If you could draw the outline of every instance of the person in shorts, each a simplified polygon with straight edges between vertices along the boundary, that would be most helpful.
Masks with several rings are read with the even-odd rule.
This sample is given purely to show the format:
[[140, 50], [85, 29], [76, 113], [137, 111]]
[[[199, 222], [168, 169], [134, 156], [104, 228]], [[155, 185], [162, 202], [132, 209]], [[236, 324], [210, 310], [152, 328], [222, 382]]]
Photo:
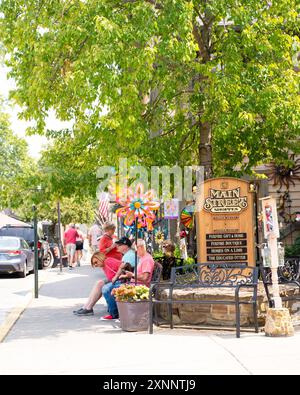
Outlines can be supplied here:
[[64, 233], [64, 242], [63, 244], [67, 254], [68, 258], [68, 263], [69, 269], [73, 269], [75, 260], [76, 244], [76, 239], [80, 236], [75, 228], [75, 224], [71, 223], [69, 226], [68, 230]]
[[78, 233], [79, 237], [76, 238], [76, 247], [75, 258], [75, 262], [77, 262], [77, 266], [79, 267], [80, 265], [80, 261], [82, 257], [83, 251], [82, 253], [83, 248], [83, 244], [84, 238], [83, 232], [80, 230], [80, 226], [78, 225], [76, 225], [76, 229]]

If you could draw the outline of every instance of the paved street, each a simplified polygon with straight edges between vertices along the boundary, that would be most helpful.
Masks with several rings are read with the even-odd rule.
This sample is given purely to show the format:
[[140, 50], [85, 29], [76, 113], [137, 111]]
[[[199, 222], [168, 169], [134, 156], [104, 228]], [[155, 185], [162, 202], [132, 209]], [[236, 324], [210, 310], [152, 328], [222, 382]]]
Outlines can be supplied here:
[[[16, 274], [0, 274], [0, 326], [2, 325], [7, 317], [13, 310], [21, 307], [27, 305], [31, 298], [34, 287], [34, 274], [27, 275], [26, 279], [22, 278], [18, 278]], [[39, 270], [39, 278], [41, 282], [44, 281], [45, 275], [45, 271]]]
[[129, 333], [122, 331], [117, 323], [99, 321], [99, 317], [107, 311], [103, 301], [96, 306], [94, 317], [77, 317], [72, 314], [73, 310], [81, 306], [95, 280], [101, 277], [100, 271], [92, 269], [87, 265], [69, 272], [66, 268], [61, 276], [56, 269], [46, 270], [46, 281], [40, 290], [40, 297], [32, 301], [0, 346], [0, 373], [5, 374], [123, 374], [167, 374], [237, 374], [241, 375], [258, 374], [300, 374], [300, 332], [296, 331], [295, 336], [287, 338], [268, 338], [262, 333], [242, 332], [241, 339], [236, 339], [234, 332], [182, 329], [171, 330], [164, 328], [155, 329], [154, 336], [144, 332]]

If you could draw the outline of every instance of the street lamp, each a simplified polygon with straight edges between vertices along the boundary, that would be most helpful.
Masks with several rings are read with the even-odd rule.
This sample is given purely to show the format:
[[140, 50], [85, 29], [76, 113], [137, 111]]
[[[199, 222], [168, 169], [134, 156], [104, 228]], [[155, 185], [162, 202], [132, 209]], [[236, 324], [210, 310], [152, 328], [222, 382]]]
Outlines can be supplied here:
[[33, 205], [32, 208], [33, 212], [34, 230], [34, 290], [35, 298], [38, 298], [38, 246], [37, 227], [37, 212], [36, 205]]
[[62, 257], [63, 251], [61, 237], [61, 215], [60, 206], [60, 202], [58, 199], [57, 203], [57, 207], [58, 221], [58, 244], [60, 260], [60, 269], [59, 274], [62, 274]]
[[[32, 207], [33, 212], [34, 232], [34, 292], [35, 298], [38, 298], [38, 268], [39, 270], [38, 263], [38, 244], [37, 225], [37, 209], [35, 203]], [[31, 190], [40, 192], [43, 188], [39, 185], [34, 189], [29, 189]]]

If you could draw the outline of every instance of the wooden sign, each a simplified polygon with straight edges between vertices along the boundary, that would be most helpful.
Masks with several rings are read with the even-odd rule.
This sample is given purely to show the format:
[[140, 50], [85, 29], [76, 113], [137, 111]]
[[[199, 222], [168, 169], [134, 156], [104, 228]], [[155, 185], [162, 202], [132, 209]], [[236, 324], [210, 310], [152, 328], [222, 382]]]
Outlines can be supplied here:
[[197, 228], [197, 241], [198, 263], [242, 263], [255, 267], [254, 226], [253, 193], [250, 191], [249, 182], [234, 178], [217, 178], [215, 179], [210, 179], [204, 182], [202, 200], [200, 206], [200, 211], [195, 213]]

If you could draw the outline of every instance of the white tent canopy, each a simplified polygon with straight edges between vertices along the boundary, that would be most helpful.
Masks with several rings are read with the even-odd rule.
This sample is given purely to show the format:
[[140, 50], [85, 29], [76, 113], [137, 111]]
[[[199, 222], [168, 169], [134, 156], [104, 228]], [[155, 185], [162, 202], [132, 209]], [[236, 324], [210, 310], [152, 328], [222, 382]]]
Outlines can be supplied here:
[[29, 226], [27, 227], [31, 226], [30, 225], [24, 222], [20, 221], [16, 219], [6, 215], [2, 213], [0, 213], [0, 228], [5, 226], [8, 225]]

